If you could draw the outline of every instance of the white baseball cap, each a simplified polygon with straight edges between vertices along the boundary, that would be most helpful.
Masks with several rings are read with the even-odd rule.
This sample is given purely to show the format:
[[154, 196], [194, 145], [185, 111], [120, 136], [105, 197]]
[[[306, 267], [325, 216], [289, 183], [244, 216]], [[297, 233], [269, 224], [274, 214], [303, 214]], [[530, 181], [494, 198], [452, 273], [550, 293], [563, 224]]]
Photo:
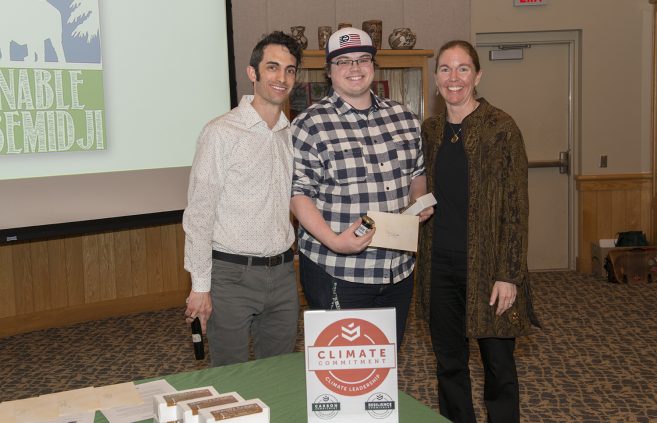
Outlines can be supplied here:
[[329, 62], [335, 57], [342, 54], [353, 52], [366, 52], [375, 55], [377, 51], [373, 44], [371, 37], [365, 32], [359, 29], [351, 27], [345, 27], [333, 33], [330, 38], [326, 46], [326, 61]]

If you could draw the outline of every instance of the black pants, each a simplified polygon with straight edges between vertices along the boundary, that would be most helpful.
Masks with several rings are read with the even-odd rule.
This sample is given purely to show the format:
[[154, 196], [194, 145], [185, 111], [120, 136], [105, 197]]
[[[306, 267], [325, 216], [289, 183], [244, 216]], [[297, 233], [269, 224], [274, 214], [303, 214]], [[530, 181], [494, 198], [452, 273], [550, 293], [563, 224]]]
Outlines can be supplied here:
[[413, 291], [413, 273], [398, 283], [391, 282], [376, 284], [353, 283], [331, 276], [326, 271], [303, 254], [299, 254], [299, 260], [300, 280], [310, 309], [349, 309], [394, 307], [396, 311], [396, 327], [397, 347], [398, 351], [404, 338], [406, 323]]
[[[439, 249], [433, 252], [432, 263], [430, 309], [430, 324], [432, 343], [437, 360], [437, 376], [439, 384], [439, 405], [441, 414], [456, 423], [467, 423], [476, 422], [473, 408], [469, 367], [469, 345], [466, 333], [467, 254]], [[515, 338], [479, 338], [478, 342], [485, 373], [484, 397], [489, 423], [510, 423], [519, 422], [519, 400], [518, 381], [514, 358]]]

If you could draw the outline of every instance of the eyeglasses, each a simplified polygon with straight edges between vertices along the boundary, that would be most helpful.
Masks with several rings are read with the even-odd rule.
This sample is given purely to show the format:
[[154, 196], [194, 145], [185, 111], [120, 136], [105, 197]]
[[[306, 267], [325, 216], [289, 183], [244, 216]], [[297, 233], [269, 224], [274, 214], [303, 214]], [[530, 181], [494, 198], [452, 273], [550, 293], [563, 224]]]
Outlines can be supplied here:
[[328, 62], [344, 69], [349, 68], [354, 64], [358, 66], [363, 65], [368, 65], [373, 62], [373, 57], [364, 57], [356, 59], [339, 59], [334, 62]]

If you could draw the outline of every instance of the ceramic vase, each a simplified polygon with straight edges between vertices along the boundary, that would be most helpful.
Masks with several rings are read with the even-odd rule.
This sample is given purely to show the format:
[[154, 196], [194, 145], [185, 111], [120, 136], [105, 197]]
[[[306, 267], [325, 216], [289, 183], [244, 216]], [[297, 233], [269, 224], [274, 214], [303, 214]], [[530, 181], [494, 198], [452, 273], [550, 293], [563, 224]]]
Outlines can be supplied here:
[[362, 30], [368, 34], [371, 38], [374, 46], [378, 49], [381, 49], [382, 43], [382, 20], [367, 20], [362, 23]]
[[305, 26], [294, 26], [290, 28], [292, 37], [298, 42], [302, 49], [306, 49], [308, 44], [308, 41], [304, 33], [305, 31]]
[[390, 35], [388, 39], [390, 47], [393, 49], [411, 49], [415, 46], [416, 40], [416, 34], [412, 32], [410, 28], [396, 28]]
[[332, 33], [332, 27], [328, 26], [321, 26], [319, 27], [318, 28], [318, 46], [320, 50], [325, 49], [329, 39]]

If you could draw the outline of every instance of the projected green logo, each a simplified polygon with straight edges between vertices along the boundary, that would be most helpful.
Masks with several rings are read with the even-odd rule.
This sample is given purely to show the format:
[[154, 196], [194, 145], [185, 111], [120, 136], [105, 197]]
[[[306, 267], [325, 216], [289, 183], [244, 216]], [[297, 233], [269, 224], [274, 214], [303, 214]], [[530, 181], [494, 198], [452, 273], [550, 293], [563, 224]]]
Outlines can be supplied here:
[[104, 150], [106, 146], [104, 116], [103, 76], [100, 51], [98, 1], [52, 0], [4, 0], [0, 5], [0, 155], [14, 155], [55, 152]]

